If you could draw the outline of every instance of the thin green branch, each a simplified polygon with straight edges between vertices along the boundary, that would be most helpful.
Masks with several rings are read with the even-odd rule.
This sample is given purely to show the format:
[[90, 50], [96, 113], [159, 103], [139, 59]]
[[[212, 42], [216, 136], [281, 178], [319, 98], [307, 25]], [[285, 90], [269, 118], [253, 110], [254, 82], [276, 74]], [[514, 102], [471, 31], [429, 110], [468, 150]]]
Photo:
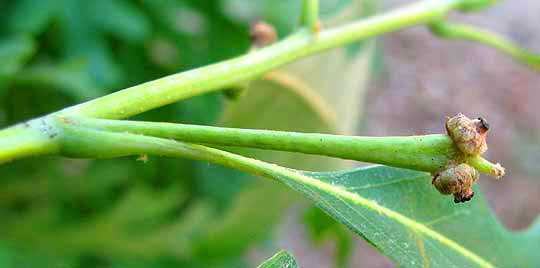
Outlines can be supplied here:
[[480, 9], [483, 9], [492, 5], [498, 2], [500, 0], [461, 0], [461, 5], [457, 8], [461, 11], [466, 12], [476, 11]]
[[53, 121], [49, 118], [40, 118], [16, 125], [7, 129], [0, 131], [0, 164], [24, 157], [59, 153], [59, 148], [58, 135], [59, 133], [57, 128]]
[[505, 175], [505, 169], [499, 164], [494, 164], [481, 157], [477, 156], [476, 157], [468, 158], [467, 160], [467, 164], [474, 167], [479, 171], [483, 173], [493, 176], [491, 177], [500, 178]]
[[317, 0], [303, 0], [302, 4], [301, 25], [308, 28], [309, 29], [313, 32], [318, 32], [319, 27], [320, 29], [319, 22], [318, 14], [319, 12], [319, 1]]
[[448, 22], [446, 21], [440, 20], [429, 24], [430, 30], [435, 34], [443, 38], [461, 39], [476, 42], [496, 49], [511, 56], [516, 60], [524, 63], [533, 68], [537, 68], [540, 67], [540, 54], [534, 54], [520, 47], [515, 43], [508, 40], [503, 37], [496, 34], [480, 28], [468, 25]]
[[213, 145], [234, 146], [247, 147], [315, 154], [360, 161], [433, 172], [443, 167], [449, 160], [454, 158], [458, 151], [449, 137], [445, 135], [435, 135], [400, 137], [368, 137], [274, 131], [226, 128], [192, 125], [165, 123], [143, 122], [119, 120], [109, 120], [78, 118], [69, 120], [86, 127], [99, 128], [104, 130], [133, 133], [178, 140], [193, 143]]
[[[92, 128], [123, 133], [128, 133], [172, 139], [193, 143], [224, 146], [236, 146], [314, 154], [405, 168], [423, 171], [434, 172], [439, 170], [447, 164], [450, 160], [463, 157], [450, 138], [446, 135], [441, 134], [417, 136], [383, 137], [369, 137], [275, 131], [216, 127], [181, 124], [99, 119], [83, 118], [70, 118], [68, 121], [86, 128]], [[485, 160], [488, 164], [492, 164]]]
[[239, 57], [204, 67], [173, 75], [132, 87], [61, 111], [61, 113], [71, 115], [82, 115], [90, 117], [114, 119], [126, 118], [183, 99], [235, 85], [243, 81], [254, 79], [271, 70], [300, 58], [326, 50], [414, 25], [426, 23], [443, 16], [449, 11], [459, 6], [460, 1], [454, 0], [424, 0], [384, 14], [378, 15], [332, 29], [325, 29], [319, 33], [318, 38], [314, 39], [309, 31], [302, 30], [281, 41], [252, 53]]
[[[126, 118], [180, 100], [212, 91], [229, 87], [258, 77], [266, 72], [300, 58], [326, 50], [414, 25], [438, 21], [453, 9], [463, 8], [465, 4], [481, 3], [473, 0], [424, 0], [396, 10], [331, 29], [326, 29], [319, 33], [318, 38], [313, 38], [311, 33], [304, 29], [275, 44], [243, 56], [204, 67], [166, 77], [136, 86], [87, 102], [63, 110], [34, 121], [47, 122], [56, 119], [57, 115], [69, 117], [74, 116], [114, 119]], [[17, 125], [0, 131], [0, 163], [20, 157], [50, 153], [56, 153], [60, 150], [57, 139], [52, 137], [62, 131], [49, 124], [54, 135], [50, 136], [39, 126], [33, 126], [26, 130]], [[417, 166], [409, 165], [410, 168], [422, 170], [433, 170], [434, 166], [442, 164], [448, 153], [436, 156], [433, 151], [433, 159], [416, 160]], [[449, 144], [442, 137], [435, 136], [429, 139], [423, 138], [409, 138], [408, 143], [419, 143], [419, 147], [431, 143]], [[380, 146], [387, 146], [387, 139], [370, 140], [372, 152], [376, 155]], [[396, 156], [395, 155], [379, 161], [379, 163], [391, 163]], [[408, 144], [403, 147], [396, 146], [397, 150], [409, 150]], [[352, 150], [347, 158], [356, 159]], [[349, 145], [343, 140], [334, 142]], [[325, 147], [314, 143], [312, 147]], [[369, 158], [361, 160], [371, 162]], [[317, 141], [311, 137], [311, 142]], [[315, 7], [316, 1], [311, 3]]]
[[237, 169], [261, 176], [272, 177], [268, 172], [255, 165], [249, 164], [244, 161], [235, 161], [236, 158], [243, 159], [244, 157], [239, 156], [220, 150], [199, 145], [191, 144], [168, 139], [147, 136], [135, 134], [99, 130], [82, 127], [68, 120], [64, 120], [62, 135], [62, 145], [61, 154], [65, 156], [76, 158], [112, 158], [125, 156], [149, 154], [154, 155], [185, 158], [209, 162], [220, 165]]
[[210, 162], [216, 164], [241, 170], [258, 175], [264, 176], [282, 182], [293, 181], [334, 195], [346, 201], [377, 212], [402, 225], [406, 226], [431, 239], [447, 246], [451, 249], [466, 257], [481, 267], [493, 267], [490, 263], [447, 237], [403, 215], [355, 193], [349, 192], [342, 188], [302, 174], [296, 171], [272, 164], [200, 145], [196, 145], [165, 139], [132, 134], [110, 132], [101, 130], [93, 130], [71, 124], [65, 124], [65, 154], [72, 152], [73, 156], [84, 157], [111, 157], [123, 155], [142, 154], [147, 153], [175, 157], [183, 157]]

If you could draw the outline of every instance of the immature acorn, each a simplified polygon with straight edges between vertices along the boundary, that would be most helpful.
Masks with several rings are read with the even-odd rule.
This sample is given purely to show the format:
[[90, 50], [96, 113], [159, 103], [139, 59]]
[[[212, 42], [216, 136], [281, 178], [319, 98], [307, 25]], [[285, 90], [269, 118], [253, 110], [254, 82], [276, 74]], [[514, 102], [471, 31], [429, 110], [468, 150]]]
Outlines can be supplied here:
[[460, 150], [464, 153], [470, 155], [482, 155], [487, 149], [486, 139], [489, 128], [489, 124], [482, 118], [475, 119], [473, 120], [462, 114], [457, 114], [459, 115], [447, 119], [446, 124], [446, 128], [449, 135]]
[[472, 167], [467, 164], [459, 164], [459, 165], [450, 167], [436, 174], [433, 179], [432, 183], [438, 191], [442, 194], [446, 195], [453, 194], [454, 196], [454, 202], [457, 203], [469, 201], [474, 195], [472, 187], [479, 177], [479, 173]]

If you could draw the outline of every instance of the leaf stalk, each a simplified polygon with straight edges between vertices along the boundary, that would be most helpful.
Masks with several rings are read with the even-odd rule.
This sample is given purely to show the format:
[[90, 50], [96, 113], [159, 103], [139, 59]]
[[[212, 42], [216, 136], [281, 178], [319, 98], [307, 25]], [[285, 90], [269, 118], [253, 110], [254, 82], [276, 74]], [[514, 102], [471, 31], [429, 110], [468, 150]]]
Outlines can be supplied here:
[[[100, 119], [84, 118], [70, 118], [69, 121], [84, 128], [88, 128], [121, 133], [127, 133], [171, 139], [185, 142], [217, 146], [235, 146], [313, 154], [392, 166], [430, 172], [435, 172], [441, 169], [451, 160], [466, 158], [447, 135], [439, 134], [416, 136], [374, 137], [351, 136], [311, 133], [305, 133], [248, 129], [228, 128], [182, 124]], [[481, 165], [493, 165], [486, 160]]]

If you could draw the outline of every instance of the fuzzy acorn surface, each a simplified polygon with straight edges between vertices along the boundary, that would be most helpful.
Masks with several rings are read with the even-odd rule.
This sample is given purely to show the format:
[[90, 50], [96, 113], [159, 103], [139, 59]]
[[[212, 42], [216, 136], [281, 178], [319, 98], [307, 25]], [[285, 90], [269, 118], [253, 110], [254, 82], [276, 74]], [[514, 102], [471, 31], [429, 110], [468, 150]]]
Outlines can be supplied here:
[[[437, 190], [442, 194], [447, 195], [453, 194], [455, 203], [470, 201], [474, 194], [472, 188], [478, 179], [480, 173], [473, 167], [465, 162], [461, 159], [454, 159], [448, 163], [445, 167], [438, 172], [434, 173], [432, 183]], [[486, 139], [490, 126], [484, 118], [471, 119], [460, 113], [456, 116], [447, 119], [446, 123], [446, 127], [448, 134], [458, 148], [464, 154], [465, 158], [479, 156], [488, 150]], [[498, 165], [503, 175], [504, 169]]]
[[447, 119], [446, 123], [446, 127], [448, 134], [462, 152], [468, 155], [480, 155], [487, 151], [486, 137], [489, 130], [489, 124], [482, 118], [472, 120], [464, 115], [459, 113], [457, 116]]
[[469, 201], [474, 196], [474, 192], [472, 189], [472, 187], [477, 180], [479, 176], [479, 174], [477, 170], [465, 163], [450, 167], [441, 172], [436, 174], [433, 179], [432, 183], [435, 187], [441, 194], [447, 195], [454, 194], [454, 202], [457, 203]]

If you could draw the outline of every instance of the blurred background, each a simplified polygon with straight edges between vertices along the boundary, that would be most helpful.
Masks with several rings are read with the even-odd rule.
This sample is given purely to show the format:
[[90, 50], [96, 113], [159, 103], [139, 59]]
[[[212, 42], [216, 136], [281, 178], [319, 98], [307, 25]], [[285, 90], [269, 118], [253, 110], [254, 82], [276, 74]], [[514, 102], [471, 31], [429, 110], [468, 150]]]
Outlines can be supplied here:
[[[48, 157], [20, 160], [0, 167], [0, 267], [253, 267], [280, 249], [287, 249], [295, 255], [301, 267], [394, 267], [393, 263], [322, 212], [285, 187], [268, 180], [202, 162], [150, 156], [147, 162], [137, 161], [135, 157], [106, 160], [82, 160]], [[444, 132], [444, 117], [461, 112], [472, 117], [483, 116], [491, 125], [488, 158], [504, 164], [509, 174], [501, 182], [482, 177], [481, 186], [497, 216], [507, 228], [524, 229], [537, 215], [540, 205], [537, 160], [540, 156], [540, 122], [536, 104], [540, 99], [538, 73], [490, 48], [462, 41], [437, 39], [421, 25], [311, 57], [282, 68], [250, 84], [244, 96], [232, 100], [217, 92], [182, 101], [139, 115], [133, 119], [236, 127], [369, 135], [408, 135]], [[301, 1], [243, 0], [104, 0], [88, 1], [66, 0], [0, 0], [0, 128], [137, 84], [244, 54], [250, 47], [249, 24], [257, 20], [264, 20], [276, 26], [281, 38], [296, 29]], [[511, 0], [474, 14], [452, 14], [452, 19], [485, 27], [502, 34], [532, 50], [540, 51], [540, 2], [531, 0]], [[415, 1], [396, 0], [321, 0], [321, 14], [325, 28]], [[234, 151], [290, 167], [311, 170], [330, 170], [350, 168], [359, 164], [303, 155], [230, 148]]]

